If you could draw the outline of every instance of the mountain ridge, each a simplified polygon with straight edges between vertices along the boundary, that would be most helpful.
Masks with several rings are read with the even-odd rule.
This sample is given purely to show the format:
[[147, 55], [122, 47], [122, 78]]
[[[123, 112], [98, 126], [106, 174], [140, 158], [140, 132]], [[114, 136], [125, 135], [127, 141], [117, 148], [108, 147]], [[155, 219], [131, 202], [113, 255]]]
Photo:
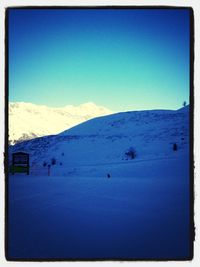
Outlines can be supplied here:
[[84, 103], [78, 106], [69, 105], [59, 108], [54, 108], [43, 105], [37, 105], [32, 103], [20, 102], [9, 102], [9, 143], [14, 144], [18, 142], [34, 138], [48, 135], [57, 134], [62, 131], [72, 127], [91, 118], [97, 117], [103, 115], [111, 114], [112, 111], [102, 106], [98, 106], [92, 102]]

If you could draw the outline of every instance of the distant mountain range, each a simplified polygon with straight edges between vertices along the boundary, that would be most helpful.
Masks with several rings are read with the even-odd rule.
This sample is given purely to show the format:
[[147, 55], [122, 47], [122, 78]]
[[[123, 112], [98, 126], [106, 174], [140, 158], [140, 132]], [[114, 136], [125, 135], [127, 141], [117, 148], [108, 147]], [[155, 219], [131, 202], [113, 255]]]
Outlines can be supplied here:
[[64, 107], [60, 108], [55, 108], [49, 107], [42, 105], [38, 105], [30, 103], [18, 102], [9, 102], [9, 144], [14, 144], [22, 141], [44, 136], [57, 134], [76, 125], [95, 117], [111, 114], [112, 111], [102, 106], [98, 106], [91, 102], [85, 103], [78, 106], [68, 105]]

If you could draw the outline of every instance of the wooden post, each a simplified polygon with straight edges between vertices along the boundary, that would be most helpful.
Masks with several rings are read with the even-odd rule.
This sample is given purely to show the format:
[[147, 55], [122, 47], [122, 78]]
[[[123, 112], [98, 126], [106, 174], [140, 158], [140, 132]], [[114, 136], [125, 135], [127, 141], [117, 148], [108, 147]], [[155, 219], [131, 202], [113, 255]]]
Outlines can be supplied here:
[[48, 168], [48, 176], [50, 176], [50, 169], [51, 165], [49, 163]]
[[31, 174], [30, 173], [30, 169], [29, 160], [29, 154], [27, 154], [27, 175]]
[[31, 174], [30, 173], [30, 166], [28, 164], [27, 169], [27, 175]]

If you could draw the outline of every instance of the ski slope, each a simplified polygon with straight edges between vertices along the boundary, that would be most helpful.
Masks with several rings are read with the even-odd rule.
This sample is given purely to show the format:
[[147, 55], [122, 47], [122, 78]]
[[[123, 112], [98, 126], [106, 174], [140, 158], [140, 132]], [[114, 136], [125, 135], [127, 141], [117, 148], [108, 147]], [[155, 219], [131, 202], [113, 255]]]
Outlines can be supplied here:
[[79, 166], [80, 165], [112, 163], [116, 162], [120, 163], [127, 160], [125, 154], [130, 148], [134, 148], [136, 155], [136, 160], [142, 160], [146, 159], [172, 157], [174, 156], [173, 143], [177, 143], [179, 154], [183, 153], [189, 149], [189, 116], [188, 107], [177, 111], [163, 110], [124, 112], [100, 117], [89, 120], [57, 135], [38, 138], [20, 143], [10, 147], [10, 153], [18, 151], [23, 151], [29, 153], [32, 166], [42, 169], [44, 162], [51, 165], [52, 158], [56, 159], [56, 164], [51, 168], [55, 175], [62, 175], [61, 170]]
[[[22, 174], [9, 175], [9, 194], [8, 255], [10, 259], [86, 259], [178, 259], [182, 260], [191, 258], [190, 213], [190, 189], [189, 126], [189, 106], [177, 111], [162, 110], [129, 112], [119, 113], [92, 119], [57, 135], [44, 137], [20, 143], [10, 147], [10, 154], [17, 151], [29, 152], [31, 161], [30, 175]], [[137, 155], [132, 159], [126, 156], [126, 152], [131, 146]], [[177, 143], [178, 151], [173, 150], [173, 143]], [[48, 165], [50, 165], [50, 175], [48, 176]], [[52, 165], [52, 158], [56, 160]]]
[[[10, 207], [9, 214], [9, 256], [13, 259], [48, 259], [57, 259], [61, 258], [70, 259], [171, 259], [183, 259], [190, 256], [189, 251], [189, 181], [188, 177], [189, 169], [189, 159], [184, 156], [180, 158], [148, 161], [135, 163], [129, 162], [121, 170], [118, 175], [114, 166], [109, 169], [113, 174], [110, 179], [104, 175], [100, 177], [92, 176], [78, 176], [72, 175], [67, 177], [57, 176], [37, 176], [15, 175], [10, 177], [9, 190], [9, 203]], [[104, 166], [105, 174], [108, 168]]]

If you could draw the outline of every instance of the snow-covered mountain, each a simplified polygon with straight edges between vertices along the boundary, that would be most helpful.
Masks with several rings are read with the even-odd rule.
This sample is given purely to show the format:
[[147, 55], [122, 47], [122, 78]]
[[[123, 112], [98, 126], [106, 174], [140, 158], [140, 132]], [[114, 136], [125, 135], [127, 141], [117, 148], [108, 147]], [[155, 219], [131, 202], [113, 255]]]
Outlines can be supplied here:
[[20, 141], [26, 140], [47, 135], [56, 134], [69, 128], [80, 123], [92, 118], [104, 115], [111, 114], [112, 111], [102, 106], [98, 106], [91, 102], [86, 103], [79, 106], [68, 105], [62, 108], [53, 108], [42, 105], [36, 105], [31, 103], [17, 102], [9, 102], [9, 140], [10, 144], [14, 144]]
[[[38, 138], [20, 143], [10, 148], [10, 152], [18, 151], [22, 151], [30, 153], [31, 165], [37, 167], [45, 172], [45, 169], [49, 163], [53, 172], [62, 175], [75, 170], [80, 171], [83, 175], [85, 166], [88, 172], [87, 175], [92, 174], [92, 170], [100, 170], [100, 166], [107, 165], [126, 163], [134, 158], [134, 162], [146, 160], [175, 157], [181, 154], [187, 154], [189, 145], [189, 107], [184, 108], [176, 111], [168, 110], [158, 110], [142, 111], [124, 112], [100, 117], [89, 120], [61, 133], [57, 135]], [[174, 152], [173, 147], [176, 142], [178, 150]]]

